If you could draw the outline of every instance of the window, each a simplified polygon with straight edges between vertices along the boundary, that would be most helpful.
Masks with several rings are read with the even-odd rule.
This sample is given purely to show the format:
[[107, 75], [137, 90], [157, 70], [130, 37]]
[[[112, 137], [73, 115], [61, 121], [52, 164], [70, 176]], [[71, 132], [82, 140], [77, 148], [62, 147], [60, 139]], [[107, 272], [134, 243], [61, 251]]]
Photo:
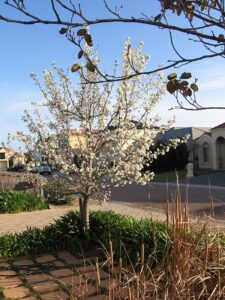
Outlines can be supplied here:
[[0, 153], [0, 159], [5, 159], [5, 153]]
[[203, 162], [208, 162], [209, 160], [209, 148], [208, 143], [204, 143], [203, 146]]

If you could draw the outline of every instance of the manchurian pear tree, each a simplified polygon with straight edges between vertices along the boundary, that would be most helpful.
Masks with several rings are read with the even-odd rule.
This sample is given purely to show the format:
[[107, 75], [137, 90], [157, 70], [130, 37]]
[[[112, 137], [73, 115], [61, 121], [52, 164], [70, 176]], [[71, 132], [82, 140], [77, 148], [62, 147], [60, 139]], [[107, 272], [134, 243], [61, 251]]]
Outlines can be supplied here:
[[[38, 104], [33, 113], [25, 111], [23, 119], [30, 133], [17, 132], [17, 138], [26, 145], [27, 149], [37, 151], [56, 167], [72, 181], [73, 187], [81, 196], [81, 217], [85, 230], [89, 229], [88, 202], [92, 196], [101, 202], [109, 199], [111, 186], [124, 186], [133, 182], [145, 185], [155, 176], [151, 169], [143, 174], [143, 165], [149, 164], [159, 156], [168, 151], [170, 147], [176, 147], [180, 140], [171, 140], [167, 146], [157, 148], [153, 151], [149, 151], [150, 145], [154, 144], [156, 136], [170, 127], [174, 121], [168, 121], [167, 125], [159, 126], [160, 119], [158, 115], [154, 115], [153, 111], [165, 90], [162, 74], [158, 73], [133, 77], [131, 79], [117, 82], [86, 83], [86, 79], [97, 82], [99, 74], [90, 68], [74, 65], [72, 70], [78, 78], [76, 85], [68, 76], [66, 72], [59, 68], [53, 62], [53, 71], [47, 70], [43, 72], [43, 82], [40, 82], [33, 73], [32, 76], [41, 91], [44, 100]], [[131, 42], [127, 39], [124, 44], [123, 53], [122, 74], [126, 76], [133, 72], [132, 68], [142, 73], [150, 57], [142, 54], [142, 42], [136, 48], [126, 51]], [[92, 48], [87, 46], [86, 49], [95, 65], [99, 65], [99, 60], [93, 52]], [[48, 110], [47, 115], [43, 116], [42, 106]], [[115, 76], [118, 68], [119, 63], [115, 62]]]

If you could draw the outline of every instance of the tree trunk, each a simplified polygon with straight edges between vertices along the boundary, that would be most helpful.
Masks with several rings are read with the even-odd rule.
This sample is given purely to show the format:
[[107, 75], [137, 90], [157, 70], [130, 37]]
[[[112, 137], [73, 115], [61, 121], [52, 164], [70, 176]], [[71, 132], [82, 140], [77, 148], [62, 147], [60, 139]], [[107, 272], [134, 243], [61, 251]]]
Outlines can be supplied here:
[[88, 204], [89, 196], [85, 196], [79, 199], [80, 212], [80, 215], [81, 221], [85, 230], [85, 231], [89, 231], [90, 227], [89, 220], [89, 213]]

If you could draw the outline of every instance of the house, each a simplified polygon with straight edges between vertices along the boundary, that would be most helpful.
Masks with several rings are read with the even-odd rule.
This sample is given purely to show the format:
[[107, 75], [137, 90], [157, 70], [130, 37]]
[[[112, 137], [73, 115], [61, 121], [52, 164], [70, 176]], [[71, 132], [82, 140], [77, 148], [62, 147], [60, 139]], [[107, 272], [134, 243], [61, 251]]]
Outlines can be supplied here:
[[[175, 127], [168, 130], [163, 133], [157, 135], [156, 141], [168, 142], [170, 139], [181, 138], [188, 135], [187, 143], [189, 155], [189, 162], [193, 163], [195, 168], [204, 169], [225, 169], [225, 123], [223, 123], [213, 128], [205, 127]], [[83, 130], [78, 130], [74, 129], [69, 131], [69, 134], [62, 135], [62, 137], [59, 141], [59, 149], [64, 147], [69, 144], [71, 148], [79, 153], [80, 150], [84, 150], [86, 146], [87, 140], [87, 136]], [[102, 149], [107, 150], [107, 145], [102, 141], [98, 146]], [[137, 129], [142, 129], [141, 124], [136, 124]], [[98, 129], [94, 129], [92, 134], [98, 133]], [[112, 127], [108, 129], [112, 132], [115, 128]]]
[[206, 127], [173, 127], [164, 133], [157, 136], [157, 140], [160, 141], [165, 142], [165, 143], [172, 139], [181, 138], [187, 136], [188, 136], [187, 140], [187, 144], [189, 155], [188, 161], [194, 163], [197, 167], [197, 153], [196, 153], [198, 146], [196, 143], [201, 136], [208, 136], [209, 133], [210, 135], [210, 128]]
[[[117, 142], [114, 138], [113, 134], [117, 128], [113, 126], [108, 126], [106, 131], [102, 131], [97, 128], [93, 128], [90, 132], [87, 132], [83, 129], [79, 128], [75, 129], [71, 129], [63, 131], [59, 134], [49, 136], [47, 142], [51, 143], [56, 150], [57, 154], [63, 153], [64, 148], [68, 148], [71, 150], [69, 153], [74, 156], [75, 163], [80, 160], [82, 156], [82, 152], [87, 152], [87, 147], [90, 151], [90, 147], [93, 147], [93, 153], [103, 152], [108, 153], [107, 158], [110, 163], [112, 163], [112, 157], [109, 152], [110, 150]], [[35, 151], [35, 156], [36, 164], [40, 164], [44, 162], [49, 164], [49, 163], [54, 165], [54, 161], [49, 161], [47, 157], [44, 155], [44, 151], [40, 151], [37, 145], [37, 149]], [[132, 127], [137, 128], [139, 132], [143, 129], [143, 125], [139, 122], [131, 120]], [[123, 149], [128, 147], [132, 145], [133, 141], [127, 139], [125, 143], [122, 144]], [[149, 128], [150, 132], [155, 128]]]
[[3, 171], [8, 169], [9, 167], [9, 160], [13, 153], [11, 150], [11, 149], [5, 147], [1, 147], [0, 150], [0, 171]]
[[11, 167], [13, 167], [17, 165], [25, 165], [25, 158], [24, 154], [16, 152], [13, 150], [9, 148], [5, 147], [0, 147], [0, 171], [4, 171]]
[[222, 123], [213, 128], [207, 133], [202, 134], [195, 142], [195, 155], [198, 160], [198, 167], [202, 169], [225, 169], [225, 123]]
[[167, 141], [174, 138], [180, 138], [186, 135], [190, 135], [187, 141], [187, 143], [189, 154], [189, 162], [193, 163], [195, 168], [204, 169], [225, 169], [225, 122], [214, 127], [212, 128], [202, 127], [175, 127], [158, 136], [157, 140], [163, 141]]

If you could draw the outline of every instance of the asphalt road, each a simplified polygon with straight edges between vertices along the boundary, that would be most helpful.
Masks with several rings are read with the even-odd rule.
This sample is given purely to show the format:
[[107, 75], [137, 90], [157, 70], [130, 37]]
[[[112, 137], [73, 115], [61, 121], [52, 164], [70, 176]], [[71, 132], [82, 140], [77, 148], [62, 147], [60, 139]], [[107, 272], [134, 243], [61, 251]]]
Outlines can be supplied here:
[[[132, 184], [125, 187], [114, 188], [112, 191], [112, 201], [118, 201], [125, 202], [138, 203], [147, 205], [158, 208], [162, 208], [167, 198], [171, 204], [174, 199], [176, 188], [176, 184], [172, 183], [167, 184], [165, 183], [152, 183], [144, 186], [141, 186], [136, 184]], [[225, 187], [218, 187], [214, 186], [212, 187], [200, 185], [194, 185], [180, 184], [179, 186], [181, 198], [182, 202], [188, 201], [190, 208], [191, 212], [199, 212], [207, 210], [211, 205], [211, 199], [213, 199], [214, 205], [219, 208], [217, 214], [224, 215], [225, 209]]]

